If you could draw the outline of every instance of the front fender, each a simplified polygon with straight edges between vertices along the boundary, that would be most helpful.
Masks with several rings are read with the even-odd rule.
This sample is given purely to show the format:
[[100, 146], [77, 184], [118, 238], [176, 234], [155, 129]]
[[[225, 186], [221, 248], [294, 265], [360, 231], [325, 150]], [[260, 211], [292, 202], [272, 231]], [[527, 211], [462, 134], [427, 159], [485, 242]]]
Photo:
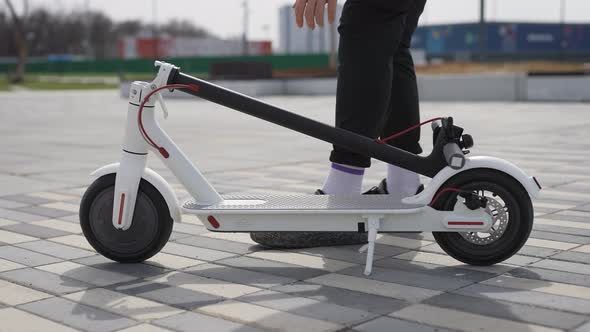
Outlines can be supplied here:
[[[170, 215], [175, 222], [181, 222], [181, 212], [179, 203], [176, 195], [171, 187], [164, 178], [149, 168], [145, 168], [142, 178], [147, 181], [159, 191], [165, 200], [170, 211]], [[120, 163], [113, 163], [100, 168], [91, 173], [91, 175], [97, 178], [109, 174], [117, 173], [119, 168]]]
[[427, 188], [422, 192], [415, 196], [405, 198], [403, 202], [407, 204], [415, 204], [426, 205], [430, 203], [442, 185], [449, 179], [457, 174], [470, 169], [484, 168], [498, 170], [512, 177], [522, 185], [532, 198], [539, 198], [540, 188], [533, 177], [528, 175], [521, 169], [515, 165], [505, 160], [493, 157], [481, 156], [466, 158], [466, 164], [462, 169], [457, 170], [447, 167], [440, 171], [431, 181]]

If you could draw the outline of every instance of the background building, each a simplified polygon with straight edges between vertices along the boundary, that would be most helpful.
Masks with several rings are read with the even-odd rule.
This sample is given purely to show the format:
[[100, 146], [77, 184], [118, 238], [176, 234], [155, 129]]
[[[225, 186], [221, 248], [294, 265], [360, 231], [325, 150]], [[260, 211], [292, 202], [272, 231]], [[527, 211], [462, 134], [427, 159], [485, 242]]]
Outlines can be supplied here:
[[[215, 56], [228, 56], [243, 55], [244, 51], [242, 39], [223, 39], [212, 37], [204, 37], [200, 38], [190, 37], [162, 37], [158, 38], [146, 37], [126, 37], [119, 40], [119, 57], [123, 59], [151, 59], [161, 57], [169, 58], [174, 57]], [[272, 54], [272, 41], [248, 41], [248, 55], [268, 55]]]
[[[330, 53], [330, 26], [326, 24], [324, 28], [317, 27], [314, 31], [307, 27], [301, 28], [297, 28], [292, 6], [287, 5], [279, 8], [279, 44], [278, 53], [283, 54], [305, 54]], [[342, 11], [342, 6], [338, 4], [336, 20], [336, 24], [338, 24]], [[336, 35], [336, 45], [338, 45], [338, 38]], [[327, 21], [327, 12], [326, 14], [326, 23]]]

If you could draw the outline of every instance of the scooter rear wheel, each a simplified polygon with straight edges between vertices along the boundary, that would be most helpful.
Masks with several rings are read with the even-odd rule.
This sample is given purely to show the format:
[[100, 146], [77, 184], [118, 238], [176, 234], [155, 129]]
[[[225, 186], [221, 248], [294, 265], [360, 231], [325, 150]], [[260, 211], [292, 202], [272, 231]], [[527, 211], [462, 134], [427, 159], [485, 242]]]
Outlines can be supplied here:
[[97, 179], [87, 190], [82, 199], [80, 209], [80, 221], [83, 233], [90, 245], [99, 253], [109, 259], [123, 263], [136, 263], [144, 261], [158, 253], [167, 242], [172, 231], [173, 222], [166, 201], [155, 187], [145, 180], [141, 180], [135, 207], [132, 225], [128, 230], [118, 230], [112, 225], [115, 179], [115, 174], [108, 174]]
[[[489, 233], [473, 233], [439, 232], [433, 233], [435, 240], [444, 251], [454, 258], [466, 264], [484, 266], [492, 265], [503, 261], [513, 256], [526, 242], [532, 229], [534, 215], [531, 199], [527, 192], [520, 183], [510, 176], [502, 172], [489, 169], [475, 169], [460, 173], [447, 181], [441, 188], [455, 188], [476, 193], [488, 197], [489, 201], [487, 211], [492, 215], [494, 223]], [[435, 209], [448, 211], [453, 210], [456, 204], [463, 204], [463, 199], [455, 192], [446, 192], [433, 204]]]

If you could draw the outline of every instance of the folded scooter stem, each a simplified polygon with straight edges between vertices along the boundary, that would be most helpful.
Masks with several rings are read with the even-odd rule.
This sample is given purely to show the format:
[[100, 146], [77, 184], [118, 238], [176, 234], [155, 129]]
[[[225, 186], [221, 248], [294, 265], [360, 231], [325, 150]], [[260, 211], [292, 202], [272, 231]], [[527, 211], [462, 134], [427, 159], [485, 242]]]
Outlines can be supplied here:
[[371, 139], [343, 129], [333, 127], [282, 109], [261, 101], [185, 74], [175, 70], [169, 76], [168, 84], [185, 84], [198, 86], [198, 91], [180, 89], [181, 91], [261, 119], [270, 122], [347, 149], [412, 171], [432, 178], [440, 171], [447, 166], [442, 149], [445, 143], [440, 140], [437, 141], [431, 154], [425, 158], [388, 145], [379, 143]]

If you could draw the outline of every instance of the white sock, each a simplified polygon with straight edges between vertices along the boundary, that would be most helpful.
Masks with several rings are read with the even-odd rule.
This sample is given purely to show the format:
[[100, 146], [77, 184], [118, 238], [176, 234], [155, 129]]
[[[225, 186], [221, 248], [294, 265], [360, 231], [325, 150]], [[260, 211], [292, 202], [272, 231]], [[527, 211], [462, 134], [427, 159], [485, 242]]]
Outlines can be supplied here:
[[333, 163], [328, 176], [325, 182], [322, 190], [327, 194], [333, 195], [338, 194], [360, 194], [362, 187], [362, 183], [365, 169], [363, 168], [340, 164]]
[[414, 196], [420, 185], [420, 179], [418, 174], [414, 172], [398, 167], [394, 165], [388, 164], [387, 179], [387, 189], [390, 194], [398, 195], [404, 197]]

